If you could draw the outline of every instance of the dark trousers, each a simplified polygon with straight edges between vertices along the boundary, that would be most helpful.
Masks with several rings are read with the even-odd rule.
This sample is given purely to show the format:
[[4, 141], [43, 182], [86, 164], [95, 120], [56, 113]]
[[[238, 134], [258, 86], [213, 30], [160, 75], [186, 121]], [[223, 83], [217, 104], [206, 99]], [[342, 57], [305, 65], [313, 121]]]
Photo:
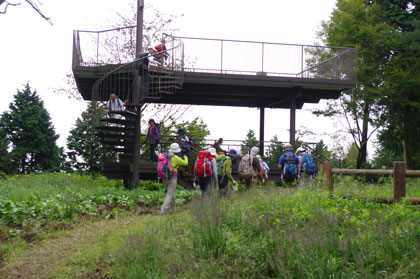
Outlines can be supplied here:
[[212, 180], [210, 175], [209, 177], [199, 178], [199, 182], [200, 188], [202, 192], [203, 196], [205, 194], [209, 194], [211, 190], [211, 184]]
[[228, 178], [225, 174], [225, 176], [218, 176], [219, 186], [219, 192], [218, 190], [219, 196], [226, 196], [228, 193]]
[[153, 162], [157, 162], [157, 158], [158, 159], [156, 154], [155, 152], [156, 146], [157, 148], [157, 143], [155, 144], [150, 144], [150, 160]]

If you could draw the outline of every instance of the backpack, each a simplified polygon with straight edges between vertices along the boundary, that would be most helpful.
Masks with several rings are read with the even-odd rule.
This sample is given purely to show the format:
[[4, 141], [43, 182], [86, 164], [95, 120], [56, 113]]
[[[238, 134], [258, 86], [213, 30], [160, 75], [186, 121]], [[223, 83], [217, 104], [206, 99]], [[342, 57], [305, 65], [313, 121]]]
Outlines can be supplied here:
[[294, 154], [288, 155], [284, 154], [284, 159], [285, 161], [284, 168], [283, 172], [284, 178], [287, 182], [292, 182], [297, 176], [297, 171], [296, 160]]
[[302, 170], [304, 170], [306, 175], [312, 175], [316, 173], [317, 169], [314, 163], [313, 159], [311, 155], [306, 153], [303, 153], [302, 155], [303, 161], [302, 166]]
[[254, 168], [253, 170], [252, 162], [254, 158], [253, 155], [249, 154], [246, 154], [239, 163], [238, 172], [241, 177], [247, 178], [251, 177], [256, 174], [255, 173]]
[[[263, 176], [265, 176], [266, 172], [266, 170], [262, 160], [260, 159], [259, 158], [259, 162], [261, 170]], [[258, 171], [257, 174], [258, 176]]]
[[211, 176], [211, 165], [212, 155], [207, 151], [200, 151], [198, 155], [198, 158], [195, 163], [194, 168], [195, 175], [200, 178], [208, 177]]
[[177, 175], [176, 171], [172, 170], [171, 164], [171, 160], [174, 155], [170, 155], [166, 153], [161, 153], [158, 158], [157, 170], [158, 174], [161, 179], [168, 179], [172, 177]]
[[229, 158], [230, 161], [230, 158], [224, 155], [218, 155], [217, 157], [216, 155], [217, 169], [218, 176], [222, 176], [226, 175], [226, 162]]
[[185, 136], [185, 140], [187, 141], [188, 140], [187, 144], [191, 147], [194, 147], [195, 146], [194, 143], [193, 139], [190, 137], [186, 135]]

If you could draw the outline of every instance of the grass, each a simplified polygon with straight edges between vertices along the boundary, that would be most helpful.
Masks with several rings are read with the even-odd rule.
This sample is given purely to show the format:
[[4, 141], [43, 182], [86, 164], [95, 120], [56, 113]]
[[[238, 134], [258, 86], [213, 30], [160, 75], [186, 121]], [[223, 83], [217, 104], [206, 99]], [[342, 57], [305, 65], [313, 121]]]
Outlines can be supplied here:
[[227, 199], [194, 200], [189, 206], [187, 213], [171, 215], [150, 226], [146, 231], [130, 235], [125, 244], [113, 254], [114, 262], [109, 271], [114, 278], [420, 278], [420, 232], [418, 225], [420, 214], [419, 207], [402, 203], [391, 205], [386, 205], [363, 201], [342, 199], [338, 197], [332, 197], [324, 190], [314, 187], [303, 187], [298, 189], [275, 189], [271, 191], [259, 190], [236, 194]]

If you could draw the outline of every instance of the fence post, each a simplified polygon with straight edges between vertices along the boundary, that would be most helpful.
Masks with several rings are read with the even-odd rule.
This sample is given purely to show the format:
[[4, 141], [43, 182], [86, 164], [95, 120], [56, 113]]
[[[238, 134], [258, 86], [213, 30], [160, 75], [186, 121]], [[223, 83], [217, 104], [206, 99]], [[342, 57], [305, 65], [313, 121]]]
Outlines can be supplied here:
[[402, 161], [396, 161], [393, 166], [393, 170], [394, 190], [394, 201], [400, 201], [401, 199], [402, 198], [406, 196], [406, 182], [405, 184], [406, 176], [406, 162]]
[[332, 193], [334, 189], [333, 188], [333, 179], [331, 171], [333, 169], [334, 165], [334, 163], [332, 162], [324, 162], [323, 167], [323, 171], [326, 176], [327, 180], [327, 186], [331, 193]]

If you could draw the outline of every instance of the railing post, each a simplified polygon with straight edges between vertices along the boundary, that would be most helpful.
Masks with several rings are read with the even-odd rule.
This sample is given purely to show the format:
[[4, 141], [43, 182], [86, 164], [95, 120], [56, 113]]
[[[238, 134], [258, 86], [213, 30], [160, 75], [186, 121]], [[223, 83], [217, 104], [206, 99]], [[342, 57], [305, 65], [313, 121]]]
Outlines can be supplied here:
[[98, 59], [99, 53], [99, 31], [97, 34], [97, 56], [96, 54], [97, 58], [96, 56], [97, 60], [96, 63], [98, 64], [99, 63]]
[[304, 64], [303, 60], [304, 56], [304, 48], [302, 44], [301, 49], [301, 78], [303, 78], [303, 70]]
[[327, 182], [327, 186], [330, 192], [333, 193], [334, 188], [333, 187], [333, 179], [331, 170], [333, 169], [334, 165], [334, 163], [332, 162], [324, 162], [323, 167], [323, 172], [326, 176]]
[[400, 201], [401, 199], [402, 198], [406, 196], [406, 182], [405, 184], [406, 176], [406, 162], [402, 161], [396, 161], [393, 166], [393, 170], [394, 190], [394, 201]]
[[223, 72], [223, 40], [221, 40], [221, 75]]
[[262, 43], [262, 69], [261, 70], [263, 74], [264, 71], [264, 43]]

